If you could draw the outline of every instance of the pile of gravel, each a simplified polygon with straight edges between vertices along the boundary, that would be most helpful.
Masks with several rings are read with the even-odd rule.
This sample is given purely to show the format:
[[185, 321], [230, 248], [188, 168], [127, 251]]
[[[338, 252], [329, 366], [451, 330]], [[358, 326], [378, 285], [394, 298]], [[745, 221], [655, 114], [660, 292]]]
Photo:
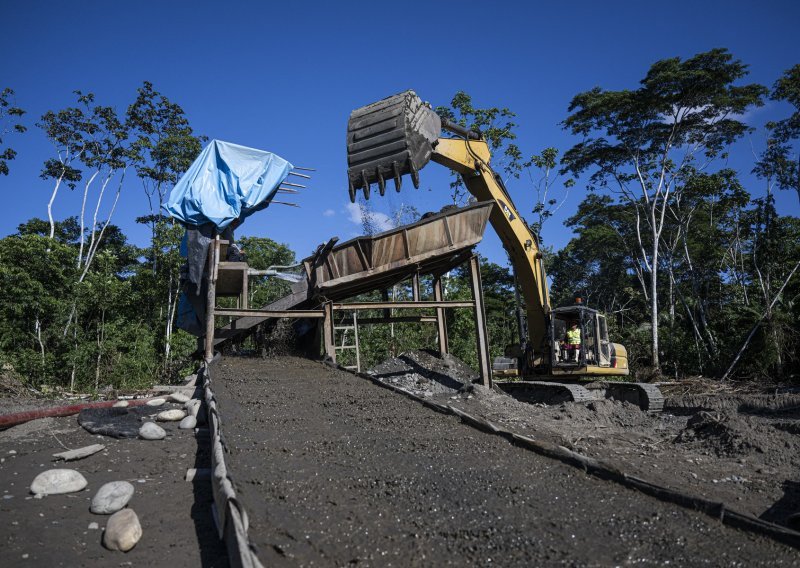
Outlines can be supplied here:
[[455, 394], [471, 388], [473, 381], [478, 379], [478, 374], [462, 361], [455, 357], [448, 354], [441, 357], [435, 352], [424, 350], [413, 350], [385, 360], [368, 371], [369, 374], [385, 383], [394, 385], [421, 396], [429, 396], [445, 394]]

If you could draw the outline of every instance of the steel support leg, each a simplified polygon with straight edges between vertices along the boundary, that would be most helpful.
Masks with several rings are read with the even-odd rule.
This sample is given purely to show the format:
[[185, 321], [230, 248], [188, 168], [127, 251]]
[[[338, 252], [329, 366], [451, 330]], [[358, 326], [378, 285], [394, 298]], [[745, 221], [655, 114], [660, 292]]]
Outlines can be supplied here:
[[[445, 308], [436, 308], [436, 316], [437, 330], [439, 350], [441, 355], [449, 353]], [[440, 277], [436, 277], [433, 282], [434, 301], [443, 301], [443, 297], [441, 279]]]
[[210, 363], [214, 355], [214, 345], [215, 317], [214, 313], [216, 301], [216, 279], [218, 256], [218, 236], [211, 244], [209, 248], [209, 256], [207, 266], [206, 276], [208, 285], [207, 294], [205, 340], [204, 358], [206, 363]]
[[326, 302], [324, 305], [323, 332], [323, 342], [325, 355], [331, 359], [334, 363], [336, 362], [335, 337], [333, 311], [331, 302]]
[[480, 267], [477, 255], [473, 257], [469, 260], [470, 268], [470, 276], [472, 295], [474, 303], [474, 314], [476, 329], [477, 351], [479, 368], [481, 380], [483, 385], [488, 387], [492, 387], [492, 380], [489, 349], [488, 338], [480, 272]]

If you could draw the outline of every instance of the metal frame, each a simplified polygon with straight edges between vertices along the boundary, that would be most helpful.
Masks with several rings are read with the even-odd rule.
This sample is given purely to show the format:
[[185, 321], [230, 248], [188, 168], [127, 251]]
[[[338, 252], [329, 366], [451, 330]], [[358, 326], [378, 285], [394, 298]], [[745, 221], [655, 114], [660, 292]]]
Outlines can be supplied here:
[[[442, 355], [447, 354], [449, 350], [445, 313], [445, 309], [472, 308], [475, 322], [476, 334], [476, 345], [481, 383], [488, 387], [492, 387], [492, 377], [489, 347], [479, 262], [476, 254], [469, 258], [470, 285], [472, 297], [472, 301], [445, 301], [442, 296], [441, 275], [434, 276], [434, 301], [427, 300], [366, 302], [325, 302], [323, 308], [325, 315], [323, 322], [323, 348], [327, 357], [336, 363], [336, 352], [340, 349], [334, 342], [336, 327], [333, 314], [339, 311], [353, 311], [354, 315], [359, 311], [369, 309], [386, 311], [400, 309], [434, 309], [435, 316], [396, 316], [390, 315], [378, 318], [353, 318], [357, 334], [357, 326], [379, 323], [399, 323], [403, 322], [424, 323], [436, 323], [437, 327], [439, 350]], [[412, 293], [419, 299], [419, 273], [413, 273], [412, 278]]]

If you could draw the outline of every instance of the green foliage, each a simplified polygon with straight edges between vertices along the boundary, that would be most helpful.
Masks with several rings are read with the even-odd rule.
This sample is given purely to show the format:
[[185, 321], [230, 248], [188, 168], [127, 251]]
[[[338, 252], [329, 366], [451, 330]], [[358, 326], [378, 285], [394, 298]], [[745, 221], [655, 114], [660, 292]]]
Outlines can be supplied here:
[[27, 112], [17, 106], [14, 101], [14, 91], [6, 86], [0, 93], [0, 175], [8, 175], [9, 171], [8, 162], [16, 158], [16, 151], [5, 143], [8, 134], [22, 134], [27, 130], [26, 126], [20, 122], [21, 117]]

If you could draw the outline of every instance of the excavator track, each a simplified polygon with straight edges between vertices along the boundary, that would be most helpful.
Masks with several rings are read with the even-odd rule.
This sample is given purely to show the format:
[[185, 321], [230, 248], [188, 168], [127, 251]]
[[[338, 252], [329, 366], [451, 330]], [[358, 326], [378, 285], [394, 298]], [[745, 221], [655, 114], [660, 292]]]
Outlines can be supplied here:
[[587, 403], [592, 401], [609, 399], [634, 404], [646, 412], [655, 413], [663, 411], [664, 396], [655, 385], [644, 383], [610, 382], [595, 382], [584, 385], [574, 383], [543, 381], [524, 381], [506, 382], [496, 381], [495, 385], [508, 394], [521, 401], [538, 404], [559, 404], [563, 402], [570, 402]]

